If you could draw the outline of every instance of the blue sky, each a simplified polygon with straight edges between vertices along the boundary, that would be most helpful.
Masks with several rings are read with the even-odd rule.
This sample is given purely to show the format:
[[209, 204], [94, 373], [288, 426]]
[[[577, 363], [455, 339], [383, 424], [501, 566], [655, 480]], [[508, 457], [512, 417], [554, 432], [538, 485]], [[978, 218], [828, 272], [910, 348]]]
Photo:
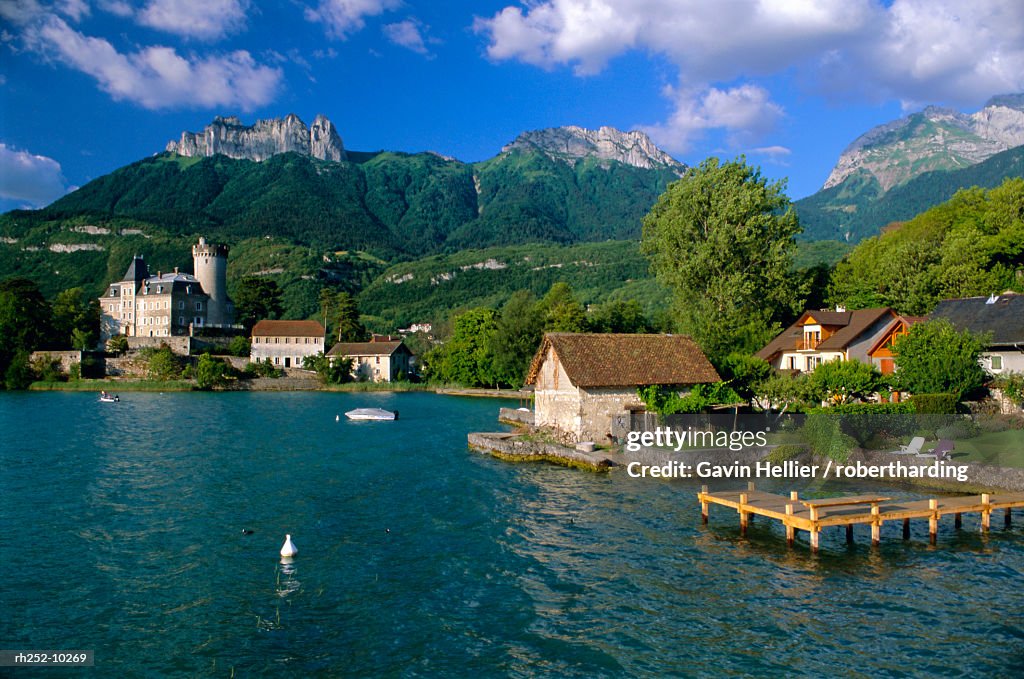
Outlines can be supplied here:
[[199, 130], [216, 115], [237, 115], [247, 122], [295, 113], [308, 123], [320, 112], [333, 120], [347, 148], [357, 150], [435, 151], [470, 162], [490, 158], [521, 131], [569, 124], [645, 130], [660, 146], [685, 163], [744, 154], [770, 178], [788, 178], [791, 198], [809, 195], [821, 186], [844, 147], [867, 129], [933, 103], [973, 112], [994, 94], [1024, 91], [1024, 3], [1014, 0], [875, 0], [703, 0], [287, 0], [260, 2], [245, 0], [0, 0], [0, 209], [42, 205], [97, 176], [161, 150], [183, 130]]

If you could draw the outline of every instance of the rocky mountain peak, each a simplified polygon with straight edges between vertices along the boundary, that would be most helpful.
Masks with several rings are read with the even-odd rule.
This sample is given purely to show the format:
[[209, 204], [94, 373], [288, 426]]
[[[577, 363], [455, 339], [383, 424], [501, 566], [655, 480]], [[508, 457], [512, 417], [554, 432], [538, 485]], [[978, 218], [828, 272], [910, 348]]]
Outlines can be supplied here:
[[167, 142], [166, 151], [185, 156], [212, 156], [219, 153], [229, 157], [261, 161], [280, 153], [295, 152], [323, 160], [336, 161], [346, 160], [346, 155], [342, 140], [332, 122], [323, 115], [317, 115], [312, 126], [308, 127], [297, 115], [290, 113], [284, 118], [261, 120], [250, 126], [244, 125], [237, 116], [217, 117], [200, 132], [182, 132], [179, 140]]
[[951, 170], [970, 166], [1008, 149], [1024, 144], [1024, 93], [995, 96], [979, 111], [969, 114], [938, 106], [929, 106], [921, 111], [876, 127], [859, 137], [844, 150], [824, 185], [826, 189], [838, 185], [854, 174], [867, 175], [874, 178], [883, 192], [908, 181], [921, 173], [933, 170]]
[[584, 158], [596, 158], [603, 161], [615, 161], [645, 169], [665, 167], [680, 171], [685, 167], [655, 145], [645, 133], [638, 131], [623, 132], [613, 127], [604, 126], [595, 131], [576, 126], [568, 126], [524, 132], [511, 143], [502, 148], [502, 152], [507, 153], [516, 150], [526, 150], [539, 151], [550, 157], [574, 165]]

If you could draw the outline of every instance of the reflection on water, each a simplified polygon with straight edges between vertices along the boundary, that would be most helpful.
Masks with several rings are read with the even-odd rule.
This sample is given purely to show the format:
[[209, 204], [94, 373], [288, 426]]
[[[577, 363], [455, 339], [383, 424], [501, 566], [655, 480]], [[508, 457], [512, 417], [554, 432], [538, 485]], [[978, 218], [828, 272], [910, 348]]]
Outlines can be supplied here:
[[[481, 675], [556, 676], [834, 674], [962, 674], [1007, 676], [1020, 669], [1024, 642], [1024, 533], [1019, 526], [982, 535], [966, 516], [962, 532], [943, 521], [937, 547], [928, 546], [926, 522], [914, 523], [911, 541], [902, 541], [898, 522], [883, 527], [882, 546], [871, 549], [866, 527], [849, 547], [841, 530], [824, 532], [822, 552], [811, 555], [804, 537], [787, 549], [781, 527], [760, 519], [741, 537], [735, 512], [713, 507], [709, 526], [701, 526], [695, 484], [584, 473], [545, 465], [508, 465], [466, 450], [465, 432], [494, 428], [497, 402], [414, 394], [128, 394], [117, 407], [100, 409], [90, 394], [0, 394], [0, 547], [7, 569], [0, 637], [13, 647], [94, 648], [104, 675], [151, 676]], [[402, 410], [400, 421], [357, 427], [334, 416], [357, 406]], [[290, 532], [303, 551], [291, 560], [279, 557], [280, 536]], [[796, 489], [807, 495], [832, 491], [823, 486]]]

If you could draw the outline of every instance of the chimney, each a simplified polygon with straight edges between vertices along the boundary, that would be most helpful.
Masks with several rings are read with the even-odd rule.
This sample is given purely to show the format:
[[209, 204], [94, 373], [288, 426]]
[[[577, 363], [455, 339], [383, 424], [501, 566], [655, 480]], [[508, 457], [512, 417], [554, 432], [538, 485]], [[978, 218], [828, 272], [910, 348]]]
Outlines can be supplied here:
[[157, 276], [158, 280], [160, 278], [162, 278], [162, 271], [158, 270]]
[[175, 275], [176, 275], [179, 273], [179, 269], [176, 265], [173, 270]]

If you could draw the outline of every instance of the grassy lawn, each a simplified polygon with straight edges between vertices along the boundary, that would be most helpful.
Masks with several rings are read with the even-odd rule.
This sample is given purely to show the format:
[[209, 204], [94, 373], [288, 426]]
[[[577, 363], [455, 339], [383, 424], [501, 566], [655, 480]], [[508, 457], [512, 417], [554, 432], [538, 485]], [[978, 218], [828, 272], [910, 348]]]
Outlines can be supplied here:
[[[983, 434], [973, 438], [955, 441], [955, 449], [951, 457], [954, 462], [964, 462], [968, 461], [999, 466], [1024, 468], [1024, 430], [1009, 430], [1000, 432]], [[933, 448], [934, 444], [925, 446], [927, 451]]]
[[64, 382], [33, 382], [28, 389], [35, 391], [98, 391], [105, 390], [113, 392], [138, 391], [158, 392], [179, 391], [192, 391], [195, 387], [195, 383], [185, 380], [170, 380], [166, 381], [150, 380], [137, 380], [84, 379]]

